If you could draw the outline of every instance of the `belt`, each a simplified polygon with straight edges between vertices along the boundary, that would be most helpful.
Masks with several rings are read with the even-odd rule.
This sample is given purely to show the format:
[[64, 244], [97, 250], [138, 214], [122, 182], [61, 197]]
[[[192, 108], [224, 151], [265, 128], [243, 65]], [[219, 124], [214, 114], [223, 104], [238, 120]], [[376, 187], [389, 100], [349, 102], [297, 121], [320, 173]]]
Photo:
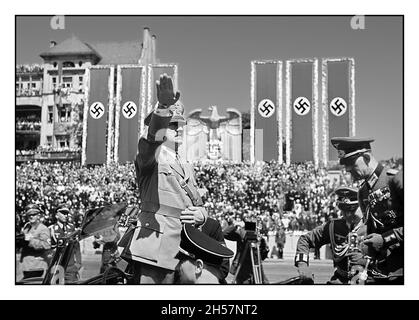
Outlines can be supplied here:
[[144, 213], [157, 214], [161, 215], [175, 218], [180, 219], [181, 212], [185, 210], [186, 209], [182, 209], [160, 204], [158, 210], [153, 212], [152, 210], [146, 210], [149, 209], [146, 205], [143, 207], [141, 211]]

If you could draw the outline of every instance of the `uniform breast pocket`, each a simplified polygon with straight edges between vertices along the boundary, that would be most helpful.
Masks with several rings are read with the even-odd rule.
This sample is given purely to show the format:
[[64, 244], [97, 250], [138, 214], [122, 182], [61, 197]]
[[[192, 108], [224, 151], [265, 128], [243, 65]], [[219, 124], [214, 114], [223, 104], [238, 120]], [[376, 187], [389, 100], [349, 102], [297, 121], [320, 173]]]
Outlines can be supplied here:
[[164, 217], [158, 215], [146, 213], [140, 214], [138, 226], [134, 233], [130, 248], [131, 254], [137, 257], [157, 262], [161, 243], [164, 231], [165, 223]]
[[173, 171], [169, 168], [165, 167], [159, 167], [158, 172], [158, 189], [172, 192], [176, 192], [178, 188], [177, 187], [178, 183], [175, 176]]

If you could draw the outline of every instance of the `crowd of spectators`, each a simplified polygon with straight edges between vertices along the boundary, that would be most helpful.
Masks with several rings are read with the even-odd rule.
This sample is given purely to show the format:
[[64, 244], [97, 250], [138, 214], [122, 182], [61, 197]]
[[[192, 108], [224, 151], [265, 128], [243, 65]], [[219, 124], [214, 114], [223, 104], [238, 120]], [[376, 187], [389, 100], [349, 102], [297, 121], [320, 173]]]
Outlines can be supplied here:
[[[219, 220], [223, 227], [235, 221], [257, 220], [263, 234], [282, 225], [287, 231], [310, 230], [329, 219], [339, 217], [333, 190], [338, 186], [352, 184], [347, 174], [343, 171], [331, 175], [325, 168], [317, 168], [311, 163], [285, 165], [277, 162], [237, 163], [223, 162], [219, 163], [199, 162], [194, 164], [198, 186], [204, 190], [203, 200], [210, 216]], [[84, 167], [75, 162], [59, 163], [42, 163], [34, 161], [21, 164], [16, 167], [16, 221], [20, 224], [24, 222], [23, 213], [25, 206], [31, 203], [38, 203], [44, 210], [44, 224], [48, 225], [54, 222], [55, 207], [64, 202], [72, 208], [75, 221], [89, 208], [125, 201], [130, 205], [138, 205], [138, 193], [133, 164]]]

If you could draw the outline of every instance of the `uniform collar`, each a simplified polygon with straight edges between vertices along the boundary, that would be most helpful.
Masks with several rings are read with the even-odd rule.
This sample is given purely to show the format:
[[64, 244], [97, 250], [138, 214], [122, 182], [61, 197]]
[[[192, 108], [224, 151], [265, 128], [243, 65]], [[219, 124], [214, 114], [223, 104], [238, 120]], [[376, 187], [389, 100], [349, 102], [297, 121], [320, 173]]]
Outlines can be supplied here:
[[180, 159], [176, 153], [172, 150], [166, 147], [167, 146], [162, 146], [161, 153], [159, 154], [161, 154], [163, 158], [162, 160], [167, 164], [174, 170], [180, 174], [181, 176], [185, 176], [186, 173], [182, 165], [182, 163]]
[[382, 172], [384, 168], [381, 164], [378, 164], [376, 168], [372, 174], [366, 179], [366, 184], [371, 190], [376, 183], [378, 181], [379, 177]]

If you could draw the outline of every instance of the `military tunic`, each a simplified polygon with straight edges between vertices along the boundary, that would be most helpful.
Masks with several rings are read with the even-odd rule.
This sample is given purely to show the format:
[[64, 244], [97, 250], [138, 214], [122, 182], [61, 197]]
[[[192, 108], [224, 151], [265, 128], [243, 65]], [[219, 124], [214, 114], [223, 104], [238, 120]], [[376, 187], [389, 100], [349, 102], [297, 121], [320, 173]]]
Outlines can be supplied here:
[[50, 240], [50, 233], [48, 228], [44, 224], [40, 223], [36, 226], [32, 226], [31, 224], [27, 223], [23, 229], [23, 234], [28, 234], [32, 236], [30, 240], [25, 245], [22, 250], [21, 256], [22, 270], [24, 273], [33, 271], [46, 270], [48, 267], [48, 253], [51, 247]]
[[[190, 206], [201, 207], [203, 203], [197, 187], [192, 167], [174, 155], [162, 145], [164, 141], [156, 140], [156, 135], [160, 132], [165, 132], [171, 119], [167, 114], [168, 110], [157, 110], [152, 115], [147, 136], [140, 138], [138, 145], [138, 152], [135, 162], [137, 181], [140, 190], [141, 212], [129, 249], [124, 251], [123, 255], [124, 259], [130, 259], [150, 265], [174, 271], [178, 261], [175, 257], [178, 251], [182, 226], [180, 220], [181, 212]], [[203, 207], [200, 209], [204, 217], [208, 217], [206, 211]]]
[[366, 222], [368, 234], [374, 233], [381, 234], [384, 240], [384, 246], [379, 254], [375, 254], [370, 250], [377, 260], [377, 267], [380, 272], [390, 276], [403, 276], [404, 244], [404, 199], [403, 172], [383, 167], [382, 165], [378, 165], [373, 174], [365, 180], [359, 191], [358, 200]]
[[349, 242], [348, 236], [350, 232], [356, 233], [360, 238], [366, 235], [366, 228], [362, 221], [353, 226], [348, 226], [348, 225], [345, 219], [333, 219], [303, 235], [298, 239], [295, 260], [295, 264], [297, 267], [298, 262], [305, 262], [309, 265], [309, 259], [308, 259], [310, 250], [330, 243], [333, 256], [333, 263], [335, 268], [335, 272], [331, 279], [330, 283], [338, 283], [347, 284], [350, 278], [348, 259], [346, 255], [350, 250]]

